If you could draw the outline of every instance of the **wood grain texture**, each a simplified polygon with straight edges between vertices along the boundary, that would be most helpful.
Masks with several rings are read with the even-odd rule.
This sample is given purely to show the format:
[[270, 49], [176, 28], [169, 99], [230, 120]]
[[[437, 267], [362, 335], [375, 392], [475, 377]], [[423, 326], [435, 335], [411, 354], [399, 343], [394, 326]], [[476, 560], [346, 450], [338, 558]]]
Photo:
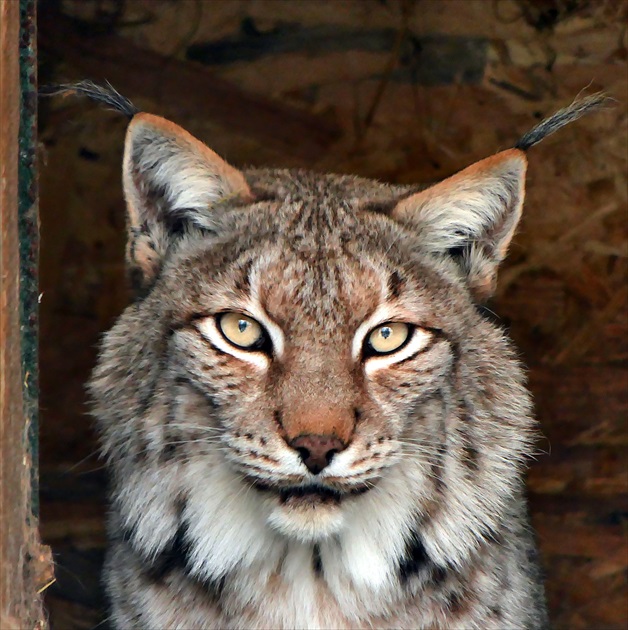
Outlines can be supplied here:
[[28, 539], [24, 519], [27, 509], [28, 466], [25, 461], [23, 434], [24, 419], [23, 414], [21, 378], [21, 353], [19, 327], [19, 261], [17, 215], [17, 168], [19, 113], [19, 67], [18, 60], [19, 4], [5, 1], [0, 7], [0, 118], [2, 122], [0, 166], [1, 172], [0, 206], [1, 210], [1, 223], [0, 354], [0, 440], [1, 456], [0, 479], [0, 521], [3, 525], [0, 541], [1, 556], [0, 615], [0, 628], [18, 628], [28, 613], [23, 593], [24, 585], [22, 550]]
[[39, 546], [35, 520], [31, 511], [31, 458], [27, 435], [29, 424], [24, 408], [20, 308], [20, 256], [18, 220], [19, 160], [18, 156], [21, 97], [19, 69], [20, 2], [1, 2], [0, 8], [0, 119], [2, 127], [0, 135], [0, 224], [1, 228], [0, 273], [0, 524], [0, 629], [43, 628], [45, 623], [39, 592], [43, 567], [47, 566], [46, 551]]

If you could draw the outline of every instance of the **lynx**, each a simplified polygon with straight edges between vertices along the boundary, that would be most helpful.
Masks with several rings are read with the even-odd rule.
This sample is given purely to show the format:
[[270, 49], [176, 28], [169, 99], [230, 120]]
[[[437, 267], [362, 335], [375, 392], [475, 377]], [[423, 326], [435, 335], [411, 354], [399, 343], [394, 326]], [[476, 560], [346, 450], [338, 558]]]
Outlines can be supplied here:
[[131, 117], [125, 144], [122, 182], [128, 209], [128, 267], [138, 295], [105, 338], [89, 388], [111, 479], [110, 547], [104, 577], [115, 628], [431, 628], [546, 628], [547, 618], [534, 538], [529, 523], [522, 475], [536, 435], [524, 375], [506, 335], [477, 308], [494, 290], [497, 266], [504, 258], [522, 211], [527, 148], [601, 103], [599, 94], [576, 102], [531, 130], [518, 144], [429, 187], [389, 185], [357, 177], [295, 170], [235, 169], [183, 129], [161, 117], [140, 112], [114, 90], [85, 82], [60, 90], [82, 93]]

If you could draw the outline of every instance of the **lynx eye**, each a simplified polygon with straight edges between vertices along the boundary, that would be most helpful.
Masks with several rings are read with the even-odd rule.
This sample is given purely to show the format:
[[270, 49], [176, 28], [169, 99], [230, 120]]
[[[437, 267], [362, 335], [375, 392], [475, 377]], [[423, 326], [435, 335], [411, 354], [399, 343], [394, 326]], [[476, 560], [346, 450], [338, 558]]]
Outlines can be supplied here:
[[411, 330], [410, 326], [404, 323], [396, 322], [388, 322], [376, 328], [368, 335], [367, 342], [367, 347], [371, 354], [388, 354], [396, 351], [403, 347], [410, 336]]
[[227, 341], [240, 348], [254, 350], [260, 349], [266, 339], [265, 331], [259, 323], [253, 319], [240, 313], [232, 312], [220, 314], [218, 320], [218, 325], [219, 329]]

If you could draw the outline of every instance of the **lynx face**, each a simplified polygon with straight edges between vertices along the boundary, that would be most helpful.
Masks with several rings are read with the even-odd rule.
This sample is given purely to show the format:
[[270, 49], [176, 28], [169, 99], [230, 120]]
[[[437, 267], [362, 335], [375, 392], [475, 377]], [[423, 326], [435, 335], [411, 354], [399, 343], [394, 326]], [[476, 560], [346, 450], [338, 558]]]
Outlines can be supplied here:
[[112, 479], [112, 550], [107, 578], [118, 625], [154, 627], [374, 627], [500, 627], [524, 618], [535, 606], [526, 529], [522, 503], [521, 463], [529, 452], [532, 423], [522, 374], [502, 333], [479, 313], [475, 304], [491, 294], [498, 263], [503, 259], [521, 212], [526, 159], [520, 150], [503, 151], [426, 190], [388, 186], [360, 178], [275, 170], [237, 171], [184, 131], [160, 118], [138, 113], [129, 127], [123, 168], [129, 230], [128, 261], [139, 295], [107, 336], [90, 386]]
[[[278, 532], [304, 540], [320, 540], [343, 529], [347, 505], [359, 504], [361, 494], [374, 491], [391, 468], [413, 457], [427, 498], [443, 474], [441, 469], [447, 446], [442, 427], [442, 409], [421, 418], [422, 410], [433, 406], [452, 377], [455, 353], [464, 339], [457, 320], [473, 320], [477, 326], [487, 328], [476, 315], [463, 287], [435, 265], [421, 264], [406, 234], [386, 217], [367, 214], [338, 200], [343, 187], [331, 180], [322, 196], [305, 177], [286, 201], [268, 201], [246, 210], [233, 209], [221, 228], [236, 235], [227, 242], [200, 244], [193, 257], [177, 256], [171, 267], [172, 282], [165, 292], [178, 295], [169, 324], [172, 331], [166, 363], [175, 371], [183, 409], [174, 412], [178, 440], [194, 440], [195, 450], [182, 443], [180, 451], [203, 462], [205, 454], [218, 451], [228, 467], [259, 493], [268, 507], [268, 524]], [[255, 244], [242, 251], [243, 237]], [[262, 229], [250, 228], [253, 215]], [[456, 297], [462, 304], [451, 311]]]

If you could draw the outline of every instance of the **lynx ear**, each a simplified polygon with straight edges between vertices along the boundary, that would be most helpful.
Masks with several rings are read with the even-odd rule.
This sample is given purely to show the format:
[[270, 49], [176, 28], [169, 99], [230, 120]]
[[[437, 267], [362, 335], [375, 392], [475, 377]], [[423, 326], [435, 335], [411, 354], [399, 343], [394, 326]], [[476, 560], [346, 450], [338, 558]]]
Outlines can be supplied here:
[[421, 248], [435, 254], [454, 256], [459, 263], [471, 290], [478, 300], [484, 300], [494, 292], [497, 267], [504, 258], [521, 215], [525, 187], [526, 157], [521, 150], [511, 149], [475, 163], [462, 171], [427, 189], [402, 200], [392, 212], [394, 218], [418, 231]]
[[128, 236], [127, 257], [131, 276], [138, 289], [145, 289], [150, 286], [158, 273], [167, 249], [172, 241], [189, 227], [213, 229], [216, 204], [229, 198], [249, 198], [251, 193], [242, 174], [228, 164], [201, 142], [180, 127], [160, 117], [140, 112], [130, 122], [126, 136], [123, 169], [123, 183], [128, 213]]

